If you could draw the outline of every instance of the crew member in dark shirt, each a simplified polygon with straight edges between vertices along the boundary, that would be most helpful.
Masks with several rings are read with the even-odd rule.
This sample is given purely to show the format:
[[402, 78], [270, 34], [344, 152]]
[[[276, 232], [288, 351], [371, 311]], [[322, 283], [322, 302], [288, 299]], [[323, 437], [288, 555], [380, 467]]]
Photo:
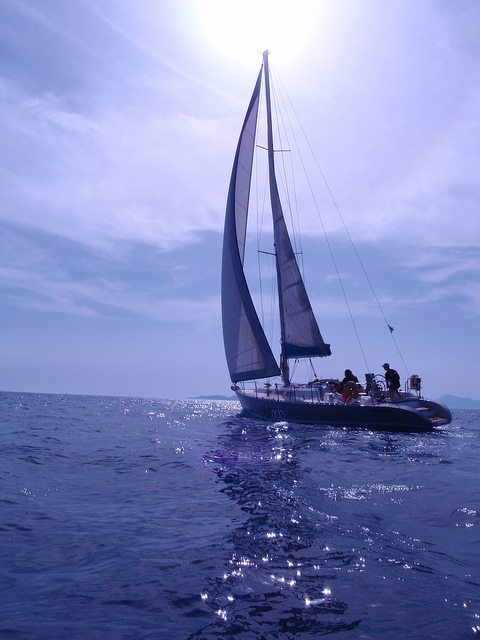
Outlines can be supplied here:
[[401, 397], [398, 390], [400, 387], [400, 378], [398, 372], [390, 367], [389, 363], [385, 363], [381, 366], [385, 369], [385, 378], [387, 386], [389, 390], [389, 395], [391, 400], [397, 399]]
[[336, 392], [341, 393], [342, 393], [345, 383], [346, 385], [349, 381], [350, 382], [358, 383], [358, 378], [354, 375], [350, 369], [346, 369], [344, 373], [345, 376], [342, 381], [338, 384], [336, 388]]

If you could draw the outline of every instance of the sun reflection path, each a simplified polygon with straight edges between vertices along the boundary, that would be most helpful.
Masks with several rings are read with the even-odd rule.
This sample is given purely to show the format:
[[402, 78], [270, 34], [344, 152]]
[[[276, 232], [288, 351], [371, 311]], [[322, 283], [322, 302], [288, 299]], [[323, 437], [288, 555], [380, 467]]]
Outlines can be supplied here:
[[[287, 424], [277, 423], [267, 428], [252, 429], [246, 438], [244, 429], [230, 432], [221, 447], [207, 456], [223, 484], [222, 493], [234, 501], [243, 514], [225, 542], [233, 547], [226, 564], [210, 578], [199, 596], [205, 609], [215, 620], [212, 628], [228, 630], [241, 626], [247, 632], [273, 624], [277, 632], [305, 629], [308, 633], [332, 632], [336, 629], [354, 628], [359, 622], [347, 612], [348, 606], [336, 592], [333, 583], [341, 573], [364, 570], [365, 560], [361, 551], [337, 550], [329, 538], [332, 531], [332, 517], [315, 509], [297, 490], [302, 461], [296, 450], [297, 439], [292, 437]], [[275, 620], [270, 619], [275, 611]]]

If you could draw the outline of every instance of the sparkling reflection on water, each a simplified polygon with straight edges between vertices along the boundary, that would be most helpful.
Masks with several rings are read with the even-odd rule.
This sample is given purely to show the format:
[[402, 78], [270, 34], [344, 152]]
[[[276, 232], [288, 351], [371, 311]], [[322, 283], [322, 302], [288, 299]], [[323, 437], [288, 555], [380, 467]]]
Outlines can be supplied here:
[[[279, 423], [272, 426], [245, 420], [220, 439], [223, 445], [206, 458], [225, 485], [222, 490], [248, 517], [228, 538], [233, 550], [226, 571], [209, 579], [201, 599], [219, 619], [190, 637], [207, 639], [239, 634], [243, 638], [273, 638], [314, 637], [338, 632], [345, 637], [449, 638], [461, 633], [468, 637], [476, 633], [480, 612], [478, 586], [478, 538], [468, 530], [478, 526], [478, 476], [474, 463], [463, 468], [476, 484], [460, 489], [451, 471], [463, 458], [464, 446], [478, 448], [478, 434], [457, 429], [428, 435], [379, 433], [358, 430], [316, 429]], [[473, 505], [469, 508], [456, 506], [463, 503]]]

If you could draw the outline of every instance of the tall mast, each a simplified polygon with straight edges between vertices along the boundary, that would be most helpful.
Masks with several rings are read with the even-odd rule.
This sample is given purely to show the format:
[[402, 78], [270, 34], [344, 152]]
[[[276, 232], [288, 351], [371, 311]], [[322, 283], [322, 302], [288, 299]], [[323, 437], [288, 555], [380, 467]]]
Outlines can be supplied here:
[[[266, 50], [263, 54], [265, 82], [267, 118], [267, 136], [268, 158], [270, 197], [272, 209], [272, 213], [275, 219], [276, 212], [281, 211], [281, 206], [275, 174], [275, 168], [273, 138], [273, 132], [271, 106], [269, 69], [268, 64], [268, 51]], [[285, 328], [285, 324], [283, 298], [278, 257], [276, 252], [276, 257], [277, 279], [279, 300], [281, 335], [281, 343], [280, 368], [283, 381], [285, 385], [290, 385], [290, 380], [288, 360], [285, 354], [284, 344]]]

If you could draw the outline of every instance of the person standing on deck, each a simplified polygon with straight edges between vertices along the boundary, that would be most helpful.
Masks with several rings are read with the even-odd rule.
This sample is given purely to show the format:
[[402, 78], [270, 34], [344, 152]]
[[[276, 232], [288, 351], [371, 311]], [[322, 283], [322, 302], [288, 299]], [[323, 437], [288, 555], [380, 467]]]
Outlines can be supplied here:
[[390, 367], [389, 363], [385, 363], [381, 366], [385, 369], [385, 378], [387, 386], [389, 390], [389, 394], [390, 400], [397, 399], [401, 397], [398, 390], [400, 387], [400, 378], [398, 372]]

